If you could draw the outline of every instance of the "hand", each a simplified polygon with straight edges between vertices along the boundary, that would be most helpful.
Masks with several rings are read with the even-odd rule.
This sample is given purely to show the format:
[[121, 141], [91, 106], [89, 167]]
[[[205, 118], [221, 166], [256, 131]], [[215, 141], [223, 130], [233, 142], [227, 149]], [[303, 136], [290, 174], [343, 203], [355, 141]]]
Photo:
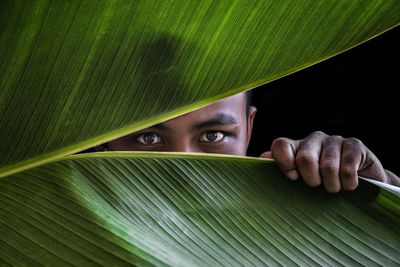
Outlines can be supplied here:
[[322, 132], [318, 131], [301, 140], [293, 140], [286, 138], [277, 138], [272, 144], [270, 152], [263, 153], [260, 157], [270, 158], [272, 157], [280, 168], [289, 179], [296, 180], [301, 176], [306, 184], [312, 187], [316, 187], [322, 184], [326, 190], [331, 193], [335, 193], [341, 190], [354, 190], [358, 184], [358, 175], [386, 183], [400, 185], [399, 178], [384, 169], [382, 165], [375, 155], [360, 141], [354, 138], [345, 138], [338, 136], [329, 136]]

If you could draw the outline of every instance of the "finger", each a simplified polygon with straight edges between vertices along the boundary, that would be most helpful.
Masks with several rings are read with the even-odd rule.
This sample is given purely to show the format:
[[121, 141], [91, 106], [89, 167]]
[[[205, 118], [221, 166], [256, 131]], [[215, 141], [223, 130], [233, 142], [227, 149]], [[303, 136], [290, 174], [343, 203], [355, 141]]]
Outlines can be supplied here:
[[352, 138], [347, 138], [343, 140], [342, 151], [340, 166], [340, 170], [339, 172], [342, 188], [345, 190], [354, 190], [358, 185], [358, 179], [357, 172], [361, 163], [363, 157], [364, 157], [362, 149], [361, 150], [362, 145], [360, 141], [356, 139]]
[[268, 158], [272, 159], [272, 152], [270, 151], [268, 151], [263, 153], [259, 156], [262, 158]]
[[271, 153], [272, 157], [280, 168], [285, 174], [289, 178], [293, 180], [298, 179], [299, 175], [296, 167], [295, 156], [297, 149], [299, 145], [299, 141], [292, 140], [287, 138], [279, 138], [274, 140], [271, 146]]
[[366, 156], [362, 159], [361, 163], [358, 170], [358, 175], [361, 176], [379, 181], [390, 184], [390, 179], [388, 178], [387, 171], [385, 171], [381, 163], [378, 159], [370, 150], [365, 147], [366, 152], [365, 153]]
[[300, 143], [299, 151], [296, 156], [296, 165], [300, 174], [303, 178], [304, 182], [308, 185], [312, 187], [316, 187], [321, 184], [321, 180], [319, 168], [319, 162], [322, 146], [322, 141], [328, 136], [321, 132], [314, 132]]
[[343, 138], [338, 136], [328, 136], [323, 143], [320, 160], [319, 167], [323, 185], [327, 192], [336, 193], [340, 191], [341, 187], [341, 183], [339, 175], [340, 163]]

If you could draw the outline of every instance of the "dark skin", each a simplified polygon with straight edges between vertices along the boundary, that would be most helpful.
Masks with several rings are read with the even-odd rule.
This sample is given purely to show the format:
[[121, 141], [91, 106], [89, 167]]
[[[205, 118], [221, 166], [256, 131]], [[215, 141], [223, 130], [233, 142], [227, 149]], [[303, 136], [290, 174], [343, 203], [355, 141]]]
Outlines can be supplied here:
[[[247, 116], [246, 111], [246, 98], [245, 93], [240, 93], [178, 117], [96, 147], [96, 151], [149, 151], [194, 152], [228, 154], [245, 156], [251, 135], [256, 108], [251, 106]], [[288, 178], [295, 180], [301, 177], [308, 186], [315, 187], [323, 185], [327, 192], [334, 193], [344, 190], [354, 190], [358, 184], [358, 175], [393, 185], [400, 186], [400, 179], [389, 171], [385, 170], [375, 155], [360, 141], [354, 138], [344, 138], [340, 136], [330, 136], [318, 131], [312, 133], [306, 138], [299, 140], [294, 140], [286, 138], [278, 138], [272, 143], [271, 150], [263, 153], [261, 157], [274, 159], [278, 165]]]

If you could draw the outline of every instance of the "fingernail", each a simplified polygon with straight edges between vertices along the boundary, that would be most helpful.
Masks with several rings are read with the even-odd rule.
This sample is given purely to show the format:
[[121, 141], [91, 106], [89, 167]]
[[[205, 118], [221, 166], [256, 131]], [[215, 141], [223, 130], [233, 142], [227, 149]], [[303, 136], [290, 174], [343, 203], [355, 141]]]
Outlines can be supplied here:
[[292, 170], [286, 173], [287, 177], [288, 177], [293, 180], [294, 180], [298, 179], [299, 175], [297, 171], [296, 170]]

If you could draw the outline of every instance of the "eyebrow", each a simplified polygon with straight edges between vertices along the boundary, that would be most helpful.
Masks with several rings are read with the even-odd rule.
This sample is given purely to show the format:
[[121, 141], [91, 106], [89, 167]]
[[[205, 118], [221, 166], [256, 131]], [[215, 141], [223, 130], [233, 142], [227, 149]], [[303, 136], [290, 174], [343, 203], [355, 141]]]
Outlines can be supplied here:
[[169, 127], [167, 127], [164, 123], [161, 123], [154, 125], [149, 128], [155, 128], [159, 130], [165, 131], [169, 129]]
[[235, 125], [239, 124], [239, 122], [236, 118], [231, 115], [223, 113], [220, 113], [218, 114], [212, 118], [203, 122], [201, 122], [192, 126], [192, 131], [197, 130], [208, 127], [214, 126], [218, 126]]
[[[240, 123], [239, 122], [236, 118], [231, 115], [223, 113], [220, 113], [215, 116], [214, 117], [202, 122], [196, 124], [191, 127], [191, 131], [202, 129], [207, 127], [216, 126], [238, 125]], [[170, 127], [166, 126], [164, 123], [160, 123], [150, 127], [150, 128], [154, 128], [162, 131], [166, 131], [170, 130]]]

